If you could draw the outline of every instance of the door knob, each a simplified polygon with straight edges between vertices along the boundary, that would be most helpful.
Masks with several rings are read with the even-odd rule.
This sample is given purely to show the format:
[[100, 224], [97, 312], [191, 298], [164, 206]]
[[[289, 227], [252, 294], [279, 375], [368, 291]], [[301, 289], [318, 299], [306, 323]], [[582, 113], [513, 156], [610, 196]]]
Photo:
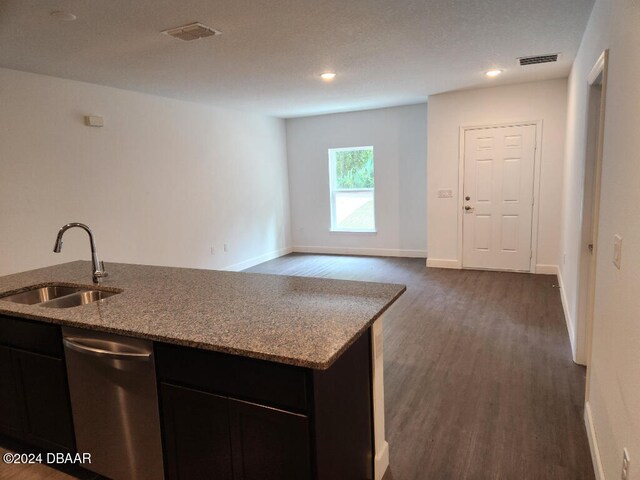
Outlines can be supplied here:
[[467, 201], [468, 201], [472, 198], [470, 196], [466, 196], [465, 199]]
[[468, 205], [465, 205], [464, 209], [465, 207], [465, 211], [466, 210], [468, 211], [472, 209], [472, 207]]

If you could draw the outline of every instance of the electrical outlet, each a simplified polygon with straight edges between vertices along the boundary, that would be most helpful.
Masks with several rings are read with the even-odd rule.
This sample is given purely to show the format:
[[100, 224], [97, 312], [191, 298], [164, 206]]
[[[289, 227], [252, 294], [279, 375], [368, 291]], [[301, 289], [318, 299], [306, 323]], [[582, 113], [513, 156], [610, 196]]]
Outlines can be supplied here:
[[614, 243], [613, 262], [615, 266], [619, 269], [621, 269], [621, 265], [622, 243], [622, 239], [618, 234], [614, 235]]
[[228, 246], [229, 245], [225, 243], [223, 247], [224, 251], [224, 252], [228, 252], [229, 251]]
[[623, 460], [622, 465], [621, 480], [627, 480], [631, 477], [629, 477], [630, 461], [629, 453], [627, 448], [623, 448]]
[[453, 193], [452, 189], [441, 189], [439, 190], [438, 191], [438, 198], [451, 198], [453, 197]]
[[210, 248], [210, 253], [211, 255], [215, 255], [215, 249], [214, 245], [211, 245]]

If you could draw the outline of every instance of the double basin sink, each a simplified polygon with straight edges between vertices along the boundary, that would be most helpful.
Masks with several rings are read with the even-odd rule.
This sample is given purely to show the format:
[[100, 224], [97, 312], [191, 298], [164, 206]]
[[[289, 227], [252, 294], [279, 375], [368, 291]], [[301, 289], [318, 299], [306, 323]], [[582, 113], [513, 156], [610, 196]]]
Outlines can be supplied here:
[[49, 308], [68, 308], [80, 306], [92, 303], [120, 293], [117, 291], [110, 291], [88, 286], [70, 286], [53, 284], [46, 286], [40, 286], [28, 287], [25, 291], [0, 297], [0, 301], [7, 301], [15, 303], [30, 305], [36, 305]]

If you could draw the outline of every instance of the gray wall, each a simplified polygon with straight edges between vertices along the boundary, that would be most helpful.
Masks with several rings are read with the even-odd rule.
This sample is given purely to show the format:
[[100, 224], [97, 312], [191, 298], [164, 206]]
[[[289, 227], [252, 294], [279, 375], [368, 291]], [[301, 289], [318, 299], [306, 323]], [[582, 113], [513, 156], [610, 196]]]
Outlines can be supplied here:
[[[293, 247], [297, 251], [426, 257], [426, 160], [427, 138], [427, 104], [291, 119], [286, 121]], [[330, 208], [328, 148], [374, 145], [376, 223], [377, 233], [360, 233], [330, 232]]]

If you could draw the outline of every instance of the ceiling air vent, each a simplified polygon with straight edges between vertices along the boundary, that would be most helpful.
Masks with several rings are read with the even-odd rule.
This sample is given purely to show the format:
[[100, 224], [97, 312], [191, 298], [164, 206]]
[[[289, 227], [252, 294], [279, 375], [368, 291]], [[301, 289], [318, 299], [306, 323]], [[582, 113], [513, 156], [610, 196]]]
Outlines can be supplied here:
[[213, 36], [221, 34], [221, 32], [200, 23], [193, 23], [191, 24], [166, 30], [161, 33], [163, 33], [182, 40], [190, 41]]
[[524, 57], [519, 57], [518, 60], [520, 65], [522, 66], [553, 62], [557, 62], [559, 54], [549, 54], [532, 56]]

